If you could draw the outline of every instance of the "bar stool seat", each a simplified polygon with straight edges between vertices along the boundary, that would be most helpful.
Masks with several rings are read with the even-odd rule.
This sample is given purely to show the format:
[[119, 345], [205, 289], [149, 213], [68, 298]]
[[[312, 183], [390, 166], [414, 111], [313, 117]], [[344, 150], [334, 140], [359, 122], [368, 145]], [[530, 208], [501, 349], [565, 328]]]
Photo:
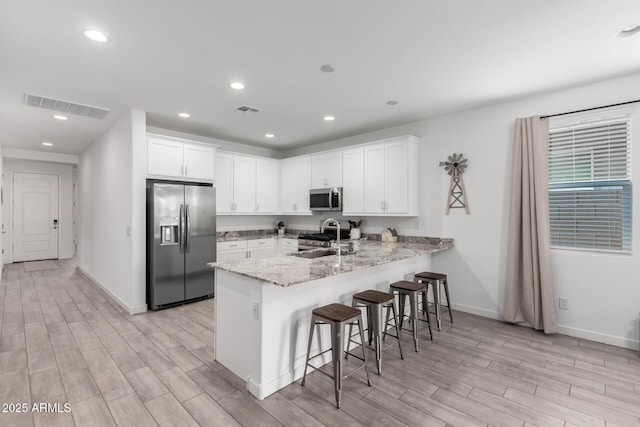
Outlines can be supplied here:
[[402, 280], [402, 281], [395, 282], [390, 285], [390, 290], [393, 295], [398, 294], [399, 298], [400, 308], [398, 317], [400, 329], [402, 329], [403, 320], [405, 316], [404, 311], [406, 297], [409, 296], [410, 308], [410, 313], [409, 317], [412, 328], [413, 338], [415, 351], [418, 352], [418, 336], [417, 321], [425, 321], [428, 325], [431, 341], [433, 338], [428, 310], [424, 312], [426, 318], [422, 320], [419, 316], [418, 303], [418, 297], [420, 293], [426, 293], [426, 284]]
[[[427, 296], [428, 286], [431, 285], [433, 293], [436, 318], [436, 323], [439, 331], [441, 328], [441, 322], [443, 311], [448, 311], [451, 323], [453, 323], [452, 313], [450, 307], [450, 301], [448, 284], [447, 279], [447, 275], [445, 274], [433, 272], [422, 272], [415, 274], [415, 280], [420, 283], [425, 283], [427, 287], [424, 292], [423, 297], [423, 306], [424, 310], [427, 310]], [[442, 298], [440, 290], [441, 284], [444, 288], [447, 305], [442, 305]]]
[[313, 315], [318, 316], [333, 322], [344, 322], [353, 318], [361, 314], [360, 310], [342, 304], [334, 303], [328, 305], [317, 308], [312, 311]]
[[[368, 369], [366, 363], [366, 351], [364, 345], [364, 336], [363, 329], [362, 314], [359, 309], [340, 304], [334, 303], [321, 307], [315, 308], [312, 312], [307, 354], [303, 377], [301, 385], [305, 385], [307, 370], [309, 366], [316, 368], [308, 362], [314, 358], [318, 357], [329, 351], [332, 351], [333, 371], [333, 376], [330, 375], [318, 369], [318, 372], [329, 376], [334, 379], [334, 388], [337, 408], [340, 409], [341, 405], [342, 381], [360, 369], [364, 368], [366, 373], [368, 386], [371, 386]], [[362, 355], [361, 357], [347, 351], [347, 354], [351, 355], [363, 361], [363, 365], [354, 370], [347, 375], [343, 375], [344, 338], [344, 328], [347, 323], [351, 325], [357, 323], [360, 332]], [[310, 354], [315, 327], [316, 325], [328, 324], [331, 328], [331, 348], [311, 357]]]
[[[353, 295], [352, 300], [353, 307], [366, 307], [368, 326], [368, 330], [369, 346], [373, 341], [375, 342], [376, 362], [378, 374], [381, 374], [381, 363], [383, 346], [382, 342], [388, 333], [387, 331], [389, 324], [391, 311], [393, 313], [394, 325], [396, 332], [396, 336], [389, 334], [397, 339], [401, 358], [404, 359], [400, 339], [399, 323], [395, 306], [395, 300], [393, 294], [375, 290], [367, 290]], [[347, 347], [347, 354], [349, 354], [349, 350], [352, 339], [352, 323], [349, 329], [349, 341]], [[387, 308], [386, 319], [384, 325], [382, 314], [383, 308]]]

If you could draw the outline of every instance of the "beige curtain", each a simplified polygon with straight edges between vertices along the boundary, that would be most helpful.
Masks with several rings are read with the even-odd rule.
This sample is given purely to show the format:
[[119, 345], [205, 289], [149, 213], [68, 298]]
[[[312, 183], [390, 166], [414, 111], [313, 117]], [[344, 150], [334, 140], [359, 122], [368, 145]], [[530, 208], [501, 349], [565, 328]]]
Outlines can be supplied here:
[[548, 197], [548, 119], [542, 119], [538, 116], [516, 119], [514, 151], [512, 165], [511, 198], [508, 231], [506, 282], [504, 306], [504, 317], [506, 321], [516, 323], [527, 322], [536, 329], [549, 333], [557, 333], [557, 325], [553, 292], [550, 253], [550, 239]]

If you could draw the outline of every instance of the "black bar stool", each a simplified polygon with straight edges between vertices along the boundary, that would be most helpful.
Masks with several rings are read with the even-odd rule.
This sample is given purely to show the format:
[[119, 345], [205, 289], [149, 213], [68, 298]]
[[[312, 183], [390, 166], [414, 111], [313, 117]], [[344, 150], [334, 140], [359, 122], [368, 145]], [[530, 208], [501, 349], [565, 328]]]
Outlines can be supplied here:
[[[397, 339], [401, 358], [404, 359], [400, 339], [399, 323], [393, 294], [374, 290], [367, 290], [353, 295], [352, 304], [354, 308], [362, 307], [366, 307], [368, 323], [368, 339], [369, 345], [375, 340], [376, 362], [378, 373], [381, 374], [381, 365], [382, 341], [387, 334], [387, 330], [389, 326], [389, 317], [392, 312], [396, 332], [396, 336], [389, 334]], [[349, 331], [349, 340], [347, 346], [347, 354], [349, 354], [349, 350], [352, 339], [352, 330], [353, 324], [350, 324]], [[387, 308], [386, 319], [384, 325], [382, 317], [384, 308]]]
[[[425, 283], [427, 287], [424, 292], [423, 297], [423, 307], [425, 311], [427, 308], [427, 292], [429, 284], [431, 284], [433, 293], [437, 327], [441, 331], [441, 322], [443, 310], [448, 311], [451, 323], [453, 323], [452, 313], [450, 307], [450, 301], [448, 284], [447, 279], [447, 275], [445, 274], [430, 272], [423, 272], [415, 274], [415, 280], [419, 283]], [[444, 288], [447, 304], [446, 306], [442, 305], [440, 288], [441, 284]]]
[[417, 321], [425, 321], [428, 325], [431, 341], [433, 338], [428, 311], [425, 311], [426, 319], [419, 319], [418, 298], [420, 293], [425, 292], [426, 288], [426, 284], [407, 281], [399, 281], [391, 284], [390, 289], [392, 294], [398, 294], [400, 306], [399, 315], [399, 322], [401, 330], [405, 315], [404, 313], [405, 301], [406, 297], [409, 296], [410, 309], [410, 313], [409, 317], [412, 327], [413, 336], [415, 351], [418, 352], [418, 336]]
[[[332, 376], [318, 369], [318, 372], [325, 374], [334, 379], [334, 388], [337, 408], [340, 409], [341, 405], [342, 381], [357, 371], [364, 367], [366, 372], [368, 385], [371, 386], [368, 369], [366, 363], [366, 351], [364, 345], [364, 336], [362, 322], [362, 315], [360, 310], [346, 305], [334, 303], [313, 310], [312, 315], [305, 368], [301, 385], [304, 386], [306, 379], [307, 368], [310, 366], [315, 367], [309, 363], [311, 359], [320, 356], [329, 351], [332, 351], [333, 371], [335, 375]], [[346, 375], [343, 375], [343, 366], [342, 357], [344, 353], [344, 328], [346, 323], [352, 324], [357, 322], [360, 332], [361, 342], [361, 346], [363, 354], [362, 358], [352, 353], [347, 353], [363, 361], [363, 365]], [[310, 353], [315, 325], [329, 324], [331, 327], [331, 341], [332, 345], [331, 349], [322, 352], [310, 358]]]

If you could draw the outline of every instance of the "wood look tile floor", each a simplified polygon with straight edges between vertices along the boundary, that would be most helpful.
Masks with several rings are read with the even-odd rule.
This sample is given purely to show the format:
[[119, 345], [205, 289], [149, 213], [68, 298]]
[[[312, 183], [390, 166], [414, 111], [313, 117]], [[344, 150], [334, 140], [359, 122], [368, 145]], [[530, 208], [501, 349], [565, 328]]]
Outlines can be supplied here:
[[[434, 332], [434, 342], [429, 341], [424, 330], [420, 335], [420, 353], [414, 353], [409, 333], [403, 333], [405, 360], [400, 359], [395, 345], [384, 352], [382, 376], [375, 374], [374, 352], [368, 351], [373, 387], [367, 387], [362, 370], [344, 381], [343, 410], [335, 409], [332, 381], [319, 373], [311, 373], [304, 388], [297, 382], [260, 402], [244, 390], [244, 382], [213, 359], [213, 300], [209, 300], [161, 311], [129, 316], [100, 289], [76, 271], [74, 261], [61, 261], [58, 269], [25, 273], [23, 264], [5, 265], [0, 290], [0, 404], [28, 404], [28, 413], [0, 412], [0, 426], [282, 426], [358, 426], [365, 425], [396, 426], [640, 426], [640, 357], [638, 352], [561, 335], [549, 336], [531, 330], [455, 311], [455, 325], [444, 320], [442, 332]], [[36, 403], [71, 404], [71, 412], [31, 412], [31, 405]]]

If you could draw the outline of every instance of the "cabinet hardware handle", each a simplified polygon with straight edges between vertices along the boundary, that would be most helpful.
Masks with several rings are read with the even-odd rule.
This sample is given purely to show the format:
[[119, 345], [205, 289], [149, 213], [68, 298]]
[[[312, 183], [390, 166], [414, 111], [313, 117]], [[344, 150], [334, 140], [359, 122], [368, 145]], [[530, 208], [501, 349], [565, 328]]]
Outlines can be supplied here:
[[256, 203], [256, 211], [259, 211], [259, 204]]
[[185, 174], [184, 172], [185, 176], [188, 176], [188, 165], [185, 165]]

